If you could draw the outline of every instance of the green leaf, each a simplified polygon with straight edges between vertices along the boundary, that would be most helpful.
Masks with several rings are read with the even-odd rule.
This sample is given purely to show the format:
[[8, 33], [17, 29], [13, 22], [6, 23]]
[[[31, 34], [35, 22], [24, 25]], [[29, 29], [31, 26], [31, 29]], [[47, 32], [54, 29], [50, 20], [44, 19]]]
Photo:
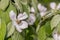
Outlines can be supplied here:
[[37, 36], [35, 35], [37, 35], [34, 27], [33, 26], [29, 26], [28, 31], [27, 29], [24, 33], [23, 31], [23, 36], [25, 32], [25, 40], [36, 40], [37, 38]]
[[8, 40], [12, 40], [12, 38], [8, 38]]
[[9, 0], [1, 0], [0, 3], [0, 9], [5, 10], [7, 7], [9, 3]]
[[23, 4], [27, 4], [28, 2], [28, 0], [20, 0]]
[[1, 28], [1, 18], [0, 20], [0, 30]]
[[4, 21], [4, 19], [3, 21], [0, 17], [0, 40], [4, 40], [6, 33], [6, 25]]
[[37, 14], [35, 24], [36, 26], [36, 28], [39, 23], [41, 19], [39, 12], [38, 14], [37, 12], [36, 16]]
[[1, 15], [1, 16], [5, 21], [7, 25], [9, 21], [10, 22], [9, 12], [12, 10], [15, 12], [16, 12], [16, 8], [10, 3], [10, 4], [6, 11], [4, 13], [2, 10]]
[[11, 36], [12, 40], [24, 40], [24, 38], [19, 32], [15, 31], [13, 35]]
[[0, 19], [3, 13], [2, 9], [1, 11], [0, 9]]
[[45, 28], [46, 27], [42, 26], [39, 31], [38, 34], [38, 40], [45, 40], [46, 39], [46, 35]]
[[48, 36], [51, 35], [52, 32], [50, 24], [50, 21], [47, 21], [45, 25], [45, 29], [46, 33]]
[[60, 21], [59, 23], [56, 28], [57, 28], [58, 33], [60, 33]]
[[48, 38], [45, 40], [55, 40], [52, 38]]
[[15, 2], [15, 4], [17, 8], [18, 9], [22, 12], [23, 11], [21, 2], [19, 1], [21, 0], [14, 0]]
[[26, 4], [23, 4], [23, 11], [27, 13], [29, 16], [30, 11], [30, 7]]
[[60, 21], [60, 15], [58, 14], [54, 16], [51, 21], [51, 29], [52, 29], [57, 26]]
[[15, 27], [13, 26], [11, 22], [9, 24], [8, 22], [7, 29], [7, 37], [11, 36], [14, 32], [15, 31]]
[[23, 1], [25, 0], [22, 0], [21, 3], [22, 3], [23, 11], [27, 13], [29, 16], [30, 10], [30, 8], [28, 4], [27, 0]]

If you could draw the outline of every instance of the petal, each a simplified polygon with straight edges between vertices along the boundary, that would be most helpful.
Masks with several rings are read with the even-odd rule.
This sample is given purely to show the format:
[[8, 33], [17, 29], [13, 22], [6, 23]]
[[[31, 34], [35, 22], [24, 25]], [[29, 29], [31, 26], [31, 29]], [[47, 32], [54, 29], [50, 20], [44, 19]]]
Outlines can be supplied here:
[[53, 34], [53, 36], [54, 40], [57, 40], [57, 34]]
[[36, 18], [34, 14], [30, 14], [30, 15], [27, 21], [29, 25], [33, 25], [34, 21], [35, 23]]
[[39, 2], [38, 6], [38, 10], [41, 11], [42, 11], [42, 8], [41, 10], [42, 6]]
[[40, 4], [38, 4], [38, 9], [40, 12], [44, 12], [48, 9]]
[[60, 2], [57, 7], [57, 11], [58, 10], [60, 9]]
[[40, 13], [41, 17], [45, 16], [46, 13], [44, 12], [42, 12]]
[[20, 29], [23, 29], [28, 28], [28, 23], [25, 21], [20, 21], [22, 22], [18, 25]]
[[56, 8], [56, 4], [57, 3], [54, 2], [50, 3], [50, 5], [51, 9], [55, 9]]
[[35, 12], [34, 8], [32, 6], [31, 8], [31, 12]]
[[54, 39], [54, 40], [58, 40], [58, 37], [57, 30], [54, 30], [53, 33], [53, 35], [52, 35]]
[[22, 28], [21, 30], [20, 28], [16, 26], [16, 30], [19, 32], [22, 32]]
[[12, 21], [16, 20], [16, 15], [12, 9], [9, 14], [10, 18]]
[[16, 28], [16, 29], [18, 32], [22, 32], [22, 30], [20, 29], [18, 24], [14, 21], [13, 24]]
[[27, 18], [28, 16], [26, 12], [22, 13], [21, 12], [18, 16], [18, 20], [23, 20]]
[[41, 11], [42, 6], [39, 2], [38, 6], [38, 10]]
[[43, 6], [42, 7], [42, 12], [48, 11], [47, 10], [47, 8]]
[[60, 35], [58, 35], [58, 40], [60, 40]]

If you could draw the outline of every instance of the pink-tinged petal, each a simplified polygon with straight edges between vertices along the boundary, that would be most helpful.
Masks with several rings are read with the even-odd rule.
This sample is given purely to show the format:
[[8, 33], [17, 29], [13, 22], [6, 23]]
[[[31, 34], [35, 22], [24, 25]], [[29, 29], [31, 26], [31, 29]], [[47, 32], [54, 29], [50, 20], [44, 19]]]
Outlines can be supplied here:
[[46, 13], [44, 12], [40, 12], [41, 17], [45, 16]]
[[39, 2], [38, 6], [38, 10], [41, 11], [42, 11], [42, 8], [41, 10], [42, 6]]
[[48, 9], [47, 8], [40, 4], [38, 4], [38, 9], [40, 12], [44, 12]]
[[53, 34], [53, 36], [54, 40], [58, 40], [57, 37], [59, 36], [57, 34]]
[[30, 14], [29, 19], [28, 17], [27, 21], [29, 25], [33, 25], [36, 19], [35, 15], [34, 14]]
[[25, 21], [20, 21], [22, 22], [18, 25], [20, 29], [23, 29], [28, 28], [28, 23]]
[[12, 22], [18, 32], [22, 32], [22, 28], [21, 30], [20, 28], [16, 21], [14, 21]]
[[16, 15], [12, 9], [9, 14], [10, 18], [12, 21], [16, 20]]
[[58, 36], [56, 28], [53, 32], [52, 37], [53, 35], [54, 40], [58, 40]]
[[23, 32], [21, 31], [23, 30], [18, 27], [16, 27], [16, 30], [19, 32]]
[[58, 40], [60, 40], [60, 35], [58, 35]]
[[60, 2], [57, 7], [57, 11], [58, 10], [60, 9]]
[[55, 2], [51, 2], [50, 5], [51, 9], [55, 9], [56, 7], [56, 3]]
[[21, 12], [18, 16], [18, 20], [23, 20], [27, 18], [28, 16], [26, 12], [22, 13]]
[[43, 12], [47, 11], [47, 8], [43, 6], [42, 7], [41, 11], [42, 10], [41, 12]]
[[35, 12], [34, 8], [32, 6], [31, 8], [31, 12]]

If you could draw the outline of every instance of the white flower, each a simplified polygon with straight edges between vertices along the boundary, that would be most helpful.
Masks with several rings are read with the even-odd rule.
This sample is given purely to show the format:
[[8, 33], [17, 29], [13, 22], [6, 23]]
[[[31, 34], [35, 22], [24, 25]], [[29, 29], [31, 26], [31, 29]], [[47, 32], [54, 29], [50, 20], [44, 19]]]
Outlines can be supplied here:
[[32, 12], [35, 12], [34, 8], [32, 6], [30, 11]]
[[28, 20], [27, 21], [29, 25], [33, 25], [36, 19], [35, 15], [34, 14], [30, 14]]
[[60, 35], [58, 35], [58, 40], [60, 40]]
[[53, 35], [54, 40], [60, 40], [60, 35], [56, 33], [54, 34]]
[[54, 40], [57, 40], [58, 34], [57, 33], [53, 33], [53, 36]]
[[54, 40], [60, 40], [60, 34], [58, 34], [56, 30], [54, 31], [52, 37], [53, 35]]
[[21, 12], [18, 16], [18, 20], [23, 20], [27, 18], [28, 17], [25, 11], [23, 14]]
[[41, 17], [45, 16], [46, 12], [40, 12]]
[[38, 9], [40, 12], [44, 12], [48, 9], [39, 3], [38, 5]]
[[27, 21], [29, 25], [33, 25], [36, 19], [35, 15], [34, 14], [35, 11], [33, 7], [32, 6], [30, 10], [31, 14], [30, 12], [29, 17], [27, 20]]
[[38, 9], [40, 12], [41, 17], [42, 17], [46, 14], [47, 8], [40, 4], [38, 4]]
[[28, 17], [28, 15], [24, 12], [25, 13], [20, 13], [17, 17], [16, 15], [13, 11], [13, 10], [9, 13], [10, 19], [11, 19], [13, 24], [16, 28], [17, 31], [22, 32], [22, 29], [24, 29], [28, 27], [28, 23], [26, 21], [22, 21]]
[[51, 8], [54, 9], [56, 8], [56, 3], [55, 2], [51, 2], [50, 5]]
[[51, 2], [50, 5], [51, 9], [55, 9], [59, 10], [60, 8], [60, 2], [57, 6], [55, 2]]

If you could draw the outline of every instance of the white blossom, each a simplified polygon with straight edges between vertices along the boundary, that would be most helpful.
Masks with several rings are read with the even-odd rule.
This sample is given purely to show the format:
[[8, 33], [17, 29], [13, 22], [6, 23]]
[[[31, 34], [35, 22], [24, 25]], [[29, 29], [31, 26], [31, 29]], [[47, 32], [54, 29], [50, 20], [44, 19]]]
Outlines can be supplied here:
[[44, 12], [40, 12], [41, 17], [45, 16], [46, 13]]
[[23, 14], [21, 12], [18, 16], [18, 20], [23, 20], [27, 18], [28, 17], [25, 11]]
[[30, 14], [28, 20], [27, 21], [29, 25], [33, 25], [36, 19], [35, 15], [34, 14]]
[[53, 36], [54, 40], [57, 40], [58, 34], [57, 33], [53, 33]]
[[60, 34], [57, 34], [59, 33], [55, 30], [54, 29], [53, 35], [52, 35], [54, 39], [55, 40], [60, 40]]
[[53, 34], [53, 36], [54, 40], [60, 40], [60, 35], [57, 33]]
[[17, 17], [16, 15], [13, 11], [13, 10], [9, 13], [10, 19], [11, 19], [13, 24], [16, 28], [16, 29], [18, 32], [22, 32], [22, 29], [24, 29], [28, 27], [28, 23], [26, 21], [22, 21], [28, 17], [28, 15], [24, 12], [25, 13], [20, 13]]
[[32, 6], [30, 11], [32, 12], [35, 12], [34, 8]]
[[44, 12], [48, 9], [39, 3], [38, 5], [38, 9], [40, 12]]
[[51, 9], [55, 9], [56, 7], [56, 3], [55, 2], [51, 2], [50, 5]]
[[51, 2], [50, 5], [51, 9], [59, 10], [60, 8], [60, 2], [58, 5], [54, 2]]
[[34, 16], [35, 11], [33, 7], [31, 7], [30, 11], [31, 13], [29, 15], [29, 19], [28, 17], [27, 21], [29, 25], [33, 25], [36, 19], [35, 14]]
[[41, 4], [38, 4], [38, 10], [41, 11], [42, 11], [42, 8], [41, 10], [42, 6]]
[[60, 35], [58, 35], [58, 40], [60, 40]]
[[39, 3], [38, 5], [38, 9], [40, 12], [41, 17], [42, 17], [46, 14], [47, 8], [42, 5]]

